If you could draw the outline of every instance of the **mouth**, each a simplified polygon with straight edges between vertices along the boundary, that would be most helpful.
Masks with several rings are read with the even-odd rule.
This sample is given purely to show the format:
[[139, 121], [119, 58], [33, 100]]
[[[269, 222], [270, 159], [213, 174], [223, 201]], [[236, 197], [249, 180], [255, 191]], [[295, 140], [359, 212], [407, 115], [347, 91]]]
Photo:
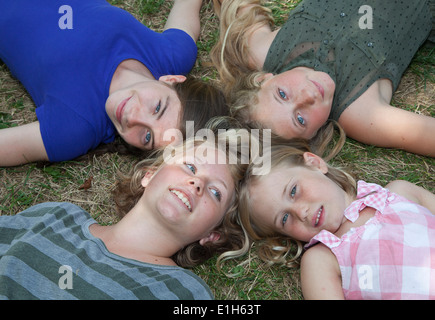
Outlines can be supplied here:
[[314, 227], [317, 227], [323, 223], [323, 206], [321, 206], [317, 213], [313, 218], [314, 222]]
[[192, 212], [192, 207], [191, 203], [188, 198], [188, 196], [184, 193], [178, 190], [172, 189], [168, 190], [175, 195], [176, 196], [177, 196], [180, 201], [185, 205], [189, 212]]
[[121, 124], [122, 118], [124, 111], [125, 106], [128, 101], [131, 97], [125, 99], [121, 102], [116, 110], [116, 117], [119, 123]]
[[324, 90], [322, 86], [318, 83], [312, 80], [310, 80], [317, 88], [320, 93], [322, 97], [323, 100], [324, 97]]

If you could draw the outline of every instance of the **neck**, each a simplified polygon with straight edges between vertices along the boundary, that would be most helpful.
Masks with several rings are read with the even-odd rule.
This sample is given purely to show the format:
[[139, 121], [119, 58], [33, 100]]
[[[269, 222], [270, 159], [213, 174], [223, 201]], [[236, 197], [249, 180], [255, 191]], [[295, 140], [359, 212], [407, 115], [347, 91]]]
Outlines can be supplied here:
[[156, 80], [152, 74], [147, 67], [140, 62], [136, 60], [132, 59], [128, 59], [121, 62], [118, 66], [113, 74], [109, 90], [109, 94], [113, 93], [113, 92], [129, 86], [135, 83], [146, 80]]
[[153, 223], [153, 219], [150, 216], [144, 217], [143, 212], [136, 212], [135, 207], [117, 224], [109, 226], [102, 226], [97, 224], [91, 225], [90, 230], [94, 236], [101, 239], [109, 251], [118, 255], [128, 258], [152, 264], [167, 265], [176, 265], [171, 256], [177, 252], [180, 248], [174, 244], [178, 243], [166, 232], [160, 228], [158, 224]]

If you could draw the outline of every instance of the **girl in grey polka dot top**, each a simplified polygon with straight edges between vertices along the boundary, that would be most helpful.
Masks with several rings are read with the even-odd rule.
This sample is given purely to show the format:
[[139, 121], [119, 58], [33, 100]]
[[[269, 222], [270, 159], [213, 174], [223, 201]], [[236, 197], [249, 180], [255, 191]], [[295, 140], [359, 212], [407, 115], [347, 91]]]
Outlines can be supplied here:
[[410, 112], [390, 105], [392, 95], [397, 88], [403, 73], [418, 49], [426, 40], [433, 29], [434, 0], [383, 0], [303, 0], [291, 10], [288, 19], [281, 28], [273, 29], [273, 20], [270, 9], [262, 5], [261, 0], [225, 0], [215, 1], [215, 9], [220, 17], [220, 39], [212, 51], [212, 60], [218, 69], [225, 90], [231, 101], [233, 115], [251, 125], [271, 129], [276, 134], [284, 138], [300, 137], [311, 139], [331, 120], [337, 120], [348, 136], [364, 143], [380, 146], [404, 149], [411, 152], [435, 157], [435, 118]]

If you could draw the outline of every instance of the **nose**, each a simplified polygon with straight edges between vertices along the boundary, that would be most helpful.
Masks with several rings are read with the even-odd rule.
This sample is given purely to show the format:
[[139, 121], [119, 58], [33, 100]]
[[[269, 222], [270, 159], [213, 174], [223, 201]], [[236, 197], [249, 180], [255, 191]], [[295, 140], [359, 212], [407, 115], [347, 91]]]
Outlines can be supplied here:
[[135, 103], [137, 104], [132, 105], [128, 111], [128, 113], [126, 117], [127, 127], [130, 128], [136, 126], [136, 125], [147, 126], [149, 125], [147, 119], [148, 118], [146, 114], [146, 108], [139, 104], [140, 103]]
[[200, 196], [202, 195], [204, 188], [204, 184], [201, 178], [197, 177], [191, 177], [188, 182], [190, 187], [193, 189], [194, 194], [196, 194]]
[[298, 202], [300, 203], [293, 203], [291, 211], [292, 215], [297, 219], [298, 219], [303, 222], [307, 219], [309, 210], [308, 209], [308, 205], [304, 204], [306, 203]]
[[303, 88], [295, 97], [295, 101], [294, 102], [296, 106], [297, 107], [301, 107], [314, 104], [315, 102], [315, 97], [307, 88]]

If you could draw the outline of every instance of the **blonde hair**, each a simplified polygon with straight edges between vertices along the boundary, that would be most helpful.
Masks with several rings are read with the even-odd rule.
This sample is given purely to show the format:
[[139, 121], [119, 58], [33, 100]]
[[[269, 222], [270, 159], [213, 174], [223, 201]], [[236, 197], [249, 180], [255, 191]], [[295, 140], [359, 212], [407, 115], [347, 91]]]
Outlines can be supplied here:
[[[212, 49], [210, 54], [212, 62], [217, 69], [219, 74], [222, 90], [227, 98], [229, 104], [230, 116], [236, 119], [245, 126], [250, 128], [267, 129], [258, 121], [253, 120], [251, 115], [258, 104], [258, 92], [260, 91], [266, 71], [254, 69], [249, 65], [249, 53], [248, 40], [250, 35], [257, 29], [265, 25], [269, 24], [271, 28], [274, 26], [274, 20], [270, 9], [263, 6], [264, 1], [260, 0], [241, 0], [223, 1], [221, 6], [218, 0], [214, 0], [215, 9], [220, 18], [220, 36], [217, 43]], [[343, 130], [336, 121], [329, 119], [317, 132], [315, 136], [309, 141], [312, 146], [322, 146], [327, 137], [331, 134], [331, 128], [338, 129], [343, 141], [345, 135]], [[239, 11], [242, 7], [249, 7], [249, 10]]]
[[[248, 164], [240, 161], [242, 152], [238, 135], [237, 128], [215, 135], [215, 147], [219, 143], [226, 143], [226, 156], [231, 175], [235, 184], [235, 195], [234, 200], [224, 217], [222, 222], [214, 231], [219, 232], [220, 236], [219, 240], [215, 242], [208, 242], [203, 246], [196, 242], [189, 245], [178, 251], [172, 258], [180, 267], [192, 267], [208, 259], [217, 253], [223, 253], [227, 251], [236, 251], [245, 246], [245, 242], [248, 238], [244, 231], [240, 226], [238, 211], [238, 193], [239, 195], [238, 183], [243, 177]], [[160, 149], [155, 151], [151, 157], [138, 162], [127, 174], [120, 174], [113, 193], [118, 215], [122, 217], [128, 213], [137, 203], [144, 192], [144, 188], [141, 183], [142, 179], [149, 170], [157, 170], [164, 165], [164, 149]], [[230, 118], [223, 117], [218, 119], [214, 119], [206, 126], [217, 133], [218, 129], [227, 129], [234, 126], [235, 122], [231, 122]], [[187, 140], [182, 144], [176, 147], [176, 151], [181, 150], [189, 144], [196, 146], [200, 145], [206, 141], [193, 138]], [[239, 144], [236, 152], [230, 150], [229, 145], [234, 146], [234, 143]], [[229, 162], [229, 156], [237, 156], [237, 163]]]
[[[262, 5], [263, 1], [259, 0], [233, 0], [223, 2], [222, 6], [216, 5], [218, 1], [215, 1], [215, 9], [220, 18], [220, 29], [219, 38], [216, 44], [212, 49], [210, 53], [211, 59], [219, 74], [222, 84], [222, 89], [226, 95], [230, 94], [238, 80], [257, 70], [253, 69], [249, 64], [249, 55], [248, 40], [251, 34], [257, 29], [267, 24], [272, 27], [275, 23], [270, 10]], [[239, 13], [239, 9], [249, 6], [249, 9]]]
[[[303, 248], [301, 242], [279, 234], [261, 224], [257, 223], [250, 213], [252, 209], [250, 201], [250, 187], [254, 186], [261, 180], [263, 176], [252, 174], [253, 165], [249, 165], [244, 178], [241, 182], [239, 197], [239, 211], [241, 224], [248, 235], [251, 241], [256, 241], [260, 243], [259, 250], [259, 257], [264, 261], [270, 264], [282, 264], [291, 267], [295, 266]], [[303, 139], [293, 139], [276, 145], [272, 145], [271, 150], [271, 169], [281, 166], [305, 166], [303, 154], [306, 152], [313, 152], [308, 142]], [[342, 168], [331, 167], [328, 163], [328, 173], [325, 175], [339, 185], [343, 190], [349, 194], [356, 195], [356, 182], [352, 175]], [[332, 158], [339, 150], [334, 148], [327, 158]]]

